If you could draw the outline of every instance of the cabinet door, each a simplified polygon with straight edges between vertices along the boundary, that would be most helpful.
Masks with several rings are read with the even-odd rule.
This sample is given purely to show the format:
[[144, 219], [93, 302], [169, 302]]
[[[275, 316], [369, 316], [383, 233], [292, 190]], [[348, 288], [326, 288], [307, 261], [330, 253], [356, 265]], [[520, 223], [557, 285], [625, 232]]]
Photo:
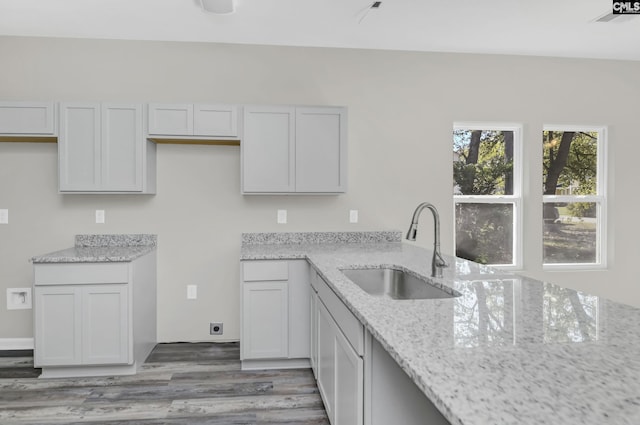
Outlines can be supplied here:
[[55, 135], [54, 114], [54, 106], [53, 102], [0, 102], [0, 133], [7, 134], [32, 134]]
[[99, 285], [83, 286], [82, 291], [82, 363], [86, 365], [109, 364], [126, 364], [132, 361], [129, 348], [129, 311], [127, 285], [122, 283], [115, 285]]
[[317, 370], [317, 385], [323, 401], [330, 423], [334, 425], [335, 399], [335, 354], [334, 350], [336, 326], [331, 316], [325, 306], [319, 300], [318, 305], [318, 347]]
[[318, 347], [318, 299], [317, 295], [315, 291], [311, 290], [310, 301], [310, 362], [314, 376], [317, 380], [317, 369]]
[[194, 107], [194, 136], [231, 137], [236, 137], [238, 134], [238, 107], [230, 105], [208, 105], [196, 104]]
[[288, 290], [289, 294], [289, 358], [310, 358], [309, 350], [310, 346], [309, 342], [310, 338], [309, 331], [310, 326], [309, 322], [310, 318], [309, 309], [310, 290], [309, 279], [309, 263], [305, 260], [293, 260], [288, 262], [289, 270]]
[[347, 174], [346, 116], [346, 109], [335, 107], [320, 108], [298, 107], [296, 111], [296, 149], [295, 153], [296, 175], [296, 192], [314, 192], [333, 193], [346, 192]]
[[244, 107], [244, 133], [241, 145], [242, 153], [242, 187], [244, 193], [280, 193], [293, 192], [295, 188], [295, 157], [294, 134], [295, 124], [294, 107]]
[[144, 142], [143, 131], [142, 106], [138, 104], [104, 104], [102, 108], [102, 147], [101, 151], [102, 163], [102, 184], [101, 189], [105, 191], [143, 191], [143, 146]]
[[359, 356], [339, 329], [336, 329], [334, 344], [335, 362], [335, 397], [334, 420], [331, 425], [363, 425], [363, 391], [364, 387], [363, 376], [363, 359]]
[[286, 281], [271, 281], [267, 282], [243, 282], [243, 323], [242, 351], [244, 359], [288, 358], [288, 293]]
[[193, 127], [194, 117], [192, 104], [161, 104], [153, 103], [148, 105], [148, 133], [151, 135], [174, 135], [178, 136], [193, 135]]
[[95, 191], [100, 189], [102, 172], [101, 167], [101, 150], [100, 107], [99, 103], [60, 103], [60, 133], [58, 141], [59, 163], [59, 185], [60, 191]]
[[81, 301], [81, 289], [77, 286], [48, 286], [40, 287], [35, 287], [34, 333], [35, 348], [34, 352], [35, 356], [34, 362], [36, 367], [47, 366], [80, 365], [82, 360], [81, 332], [82, 316]]

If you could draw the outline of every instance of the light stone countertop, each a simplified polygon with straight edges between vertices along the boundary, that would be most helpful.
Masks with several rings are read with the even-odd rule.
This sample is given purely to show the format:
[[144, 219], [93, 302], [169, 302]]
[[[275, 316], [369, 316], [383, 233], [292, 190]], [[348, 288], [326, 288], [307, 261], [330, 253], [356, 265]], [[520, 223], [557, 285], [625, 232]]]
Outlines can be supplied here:
[[42, 255], [32, 257], [31, 261], [34, 263], [66, 263], [109, 262], [130, 262], [156, 249], [156, 244], [157, 240], [156, 235], [140, 234], [129, 234], [125, 235], [76, 235], [74, 247], [65, 249]]
[[640, 310], [605, 299], [450, 257], [445, 258], [451, 266], [444, 270], [444, 279], [433, 279], [463, 294], [459, 298], [431, 300], [396, 300], [370, 296], [345, 277], [340, 270], [347, 268], [373, 268], [388, 264], [407, 269], [426, 277], [430, 275], [432, 252], [407, 243], [316, 243], [242, 244], [240, 259], [246, 260], [307, 259], [349, 308], [450, 422], [455, 425], [544, 424], [580, 425], [640, 425]]

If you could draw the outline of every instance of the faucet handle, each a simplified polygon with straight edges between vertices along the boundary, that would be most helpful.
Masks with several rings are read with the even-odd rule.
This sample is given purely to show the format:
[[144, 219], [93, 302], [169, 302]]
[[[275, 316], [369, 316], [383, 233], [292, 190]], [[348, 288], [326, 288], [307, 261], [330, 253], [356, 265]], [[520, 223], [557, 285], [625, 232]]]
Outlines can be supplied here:
[[437, 262], [436, 266], [444, 268], [449, 266], [449, 265], [442, 257], [440, 253], [438, 253], [440, 252], [436, 253]]

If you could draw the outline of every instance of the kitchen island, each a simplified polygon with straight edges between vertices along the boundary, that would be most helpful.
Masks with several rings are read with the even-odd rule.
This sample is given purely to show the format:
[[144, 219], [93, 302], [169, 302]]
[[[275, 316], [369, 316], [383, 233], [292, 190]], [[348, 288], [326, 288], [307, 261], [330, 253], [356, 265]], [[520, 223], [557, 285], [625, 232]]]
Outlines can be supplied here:
[[42, 377], [65, 377], [121, 375], [134, 374], [156, 344], [156, 235], [77, 235], [74, 247], [39, 256], [33, 257], [35, 305], [34, 312], [34, 366], [42, 368]]
[[464, 425], [531, 424], [595, 424], [640, 424], [640, 310], [599, 297], [458, 259], [446, 258], [449, 265], [442, 279], [426, 278], [463, 294], [457, 298], [426, 300], [397, 300], [369, 295], [344, 276], [342, 269], [392, 266], [428, 277], [431, 271], [431, 251], [401, 242], [399, 232], [397, 237], [379, 239], [355, 236], [350, 240], [323, 237], [318, 234], [305, 235], [244, 234], [240, 260], [283, 260], [306, 259], [355, 317], [450, 423]]

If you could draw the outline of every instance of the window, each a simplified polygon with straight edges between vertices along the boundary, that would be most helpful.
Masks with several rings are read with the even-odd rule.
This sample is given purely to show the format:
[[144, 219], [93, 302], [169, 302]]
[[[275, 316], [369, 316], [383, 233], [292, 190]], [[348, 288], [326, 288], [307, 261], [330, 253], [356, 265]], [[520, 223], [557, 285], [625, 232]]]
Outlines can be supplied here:
[[545, 126], [542, 137], [543, 145], [543, 261], [545, 269], [605, 267], [606, 263], [603, 253], [605, 237], [605, 200], [604, 163], [605, 128], [599, 127]]
[[470, 124], [456, 123], [453, 130], [453, 161], [456, 256], [484, 264], [517, 268], [521, 267], [521, 153], [521, 127], [512, 125]]

